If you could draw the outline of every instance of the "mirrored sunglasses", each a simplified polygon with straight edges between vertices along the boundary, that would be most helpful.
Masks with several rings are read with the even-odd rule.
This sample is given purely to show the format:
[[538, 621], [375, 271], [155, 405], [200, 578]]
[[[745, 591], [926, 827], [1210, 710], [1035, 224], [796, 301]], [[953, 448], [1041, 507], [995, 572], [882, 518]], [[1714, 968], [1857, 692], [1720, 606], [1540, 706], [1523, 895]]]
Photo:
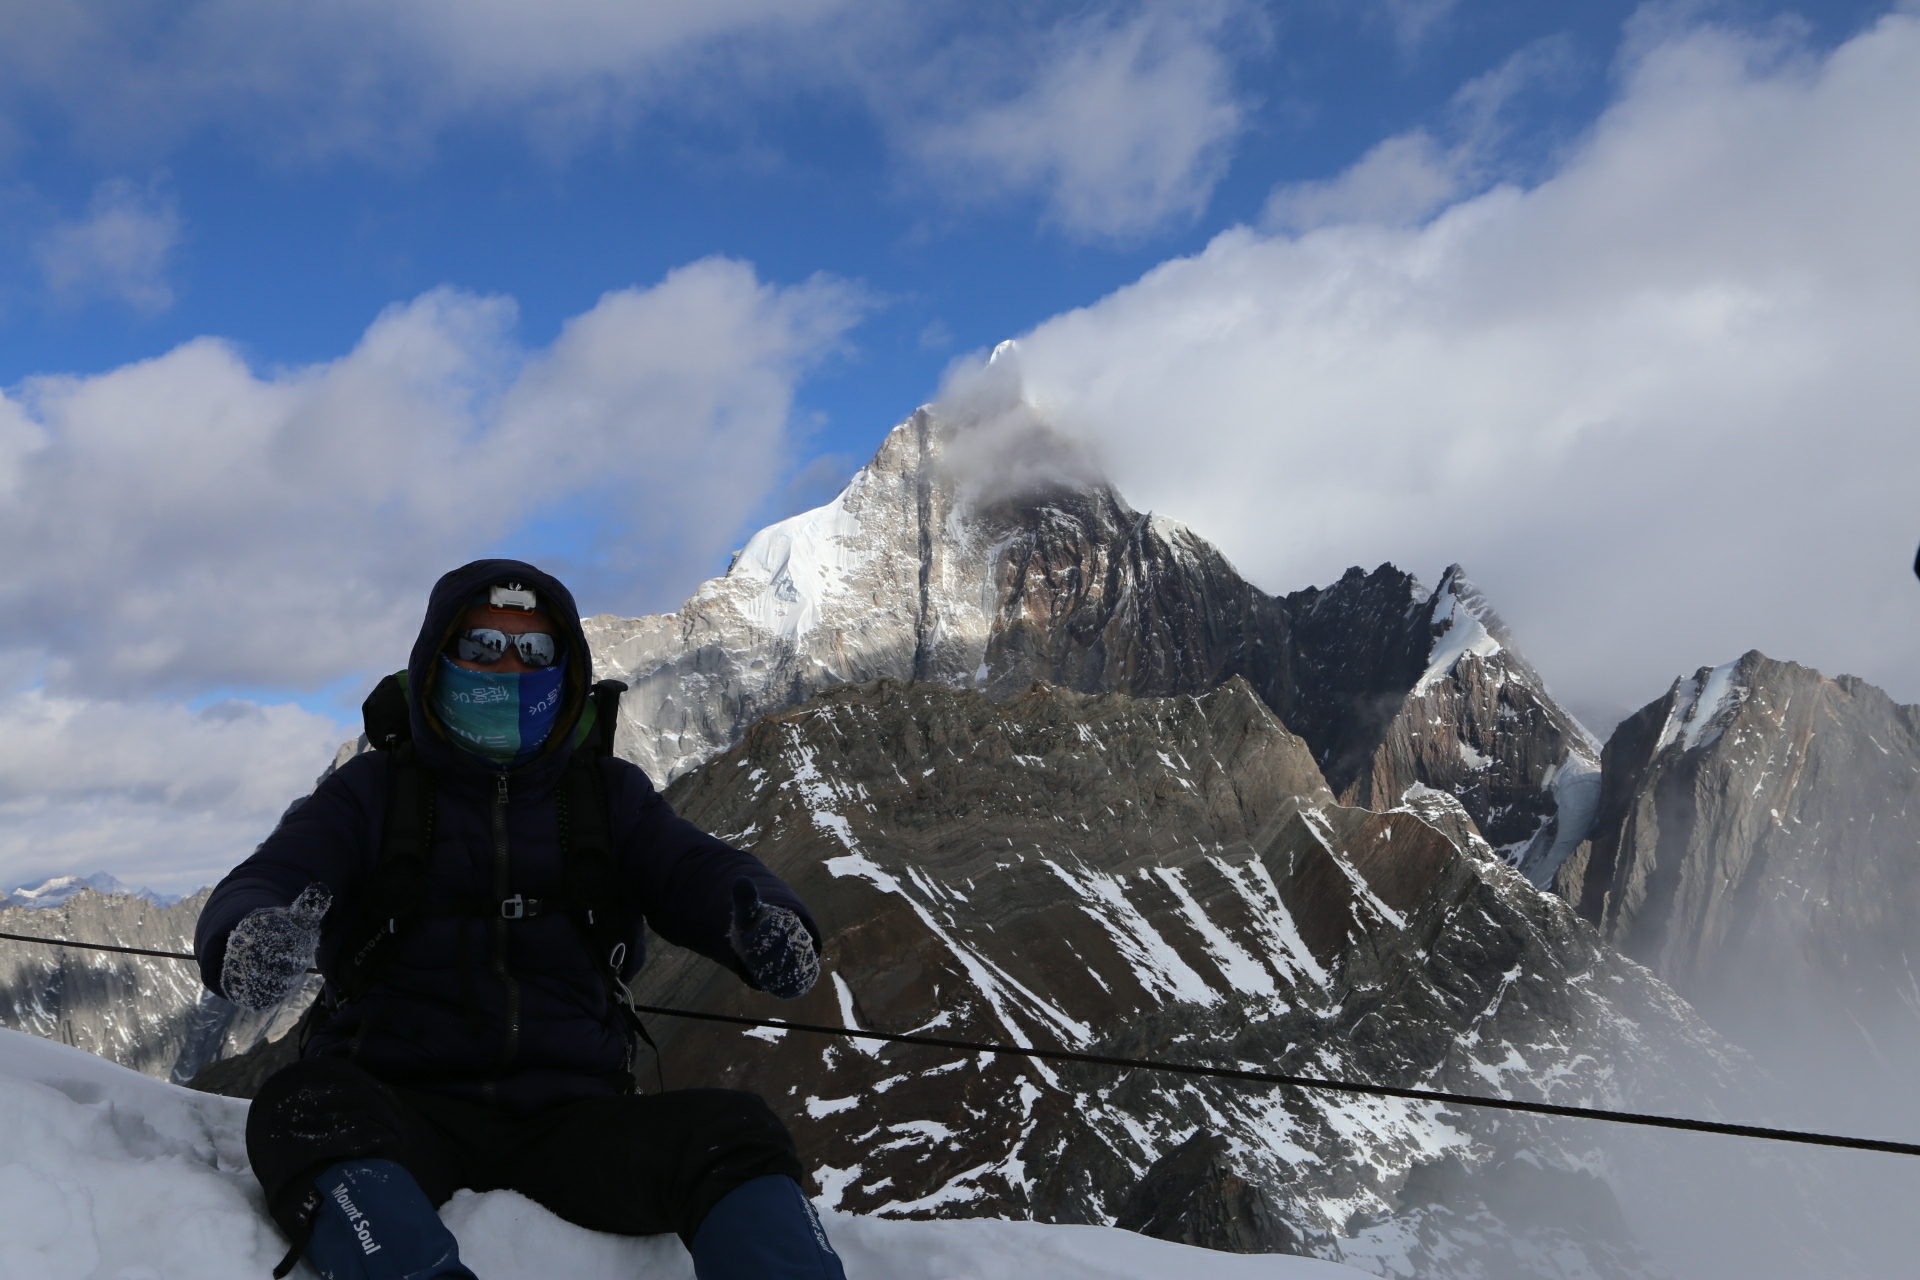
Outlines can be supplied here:
[[455, 640], [456, 655], [462, 660], [489, 666], [503, 657], [511, 643], [521, 661], [530, 667], [540, 668], [551, 664], [557, 659], [558, 647], [554, 636], [546, 632], [534, 631], [514, 634], [491, 628], [472, 628], [457, 633]]

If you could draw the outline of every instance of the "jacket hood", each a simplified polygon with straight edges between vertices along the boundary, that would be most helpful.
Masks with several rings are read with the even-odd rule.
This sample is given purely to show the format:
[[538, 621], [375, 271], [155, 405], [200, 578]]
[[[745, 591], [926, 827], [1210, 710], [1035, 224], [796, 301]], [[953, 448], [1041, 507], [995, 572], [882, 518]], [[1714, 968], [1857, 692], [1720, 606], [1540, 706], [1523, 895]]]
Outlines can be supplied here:
[[438, 774], [481, 779], [497, 778], [500, 770], [448, 741], [427, 713], [427, 696], [438, 673], [438, 659], [458, 619], [485, 588], [514, 581], [531, 588], [567, 650], [564, 705], [543, 750], [508, 774], [517, 782], [538, 786], [550, 783], [566, 765], [592, 680], [592, 660], [574, 599], [563, 583], [528, 563], [509, 559], [475, 560], [442, 576], [431, 591], [423, 622], [408, 663], [408, 697], [412, 740], [428, 766]]

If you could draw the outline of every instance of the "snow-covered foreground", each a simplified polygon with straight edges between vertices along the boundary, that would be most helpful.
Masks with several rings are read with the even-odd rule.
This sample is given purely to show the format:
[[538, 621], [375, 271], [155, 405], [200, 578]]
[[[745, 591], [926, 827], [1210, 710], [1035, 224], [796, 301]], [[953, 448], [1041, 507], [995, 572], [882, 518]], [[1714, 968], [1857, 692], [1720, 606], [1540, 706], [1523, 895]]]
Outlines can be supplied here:
[[[0, 1029], [0, 1280], [264, 1280], [285, 1249], [267, 1217], [246, 1161], [243, 1136], [247, 1103], [176, 1088], [62, 1044]], [[827, 1224], [852, 1280], [990, 1280], [1017, 1274], [1025, 1280], [1333, 1280], [1362, 1274], [1330, 1263], [1290, 1257], [1229, 1255], [1172, 1244], [1113, 1229], [991, 1221], [910, 1222], [827, 1214]], [[461, 1241], [463, 1256], [484, 1280], [551, 1280], [691, 1280], [691, 1262], [676, 1238], [615, 1238], [571, 1226], [515, 1193], [459, 1193], [443, 1214]]]

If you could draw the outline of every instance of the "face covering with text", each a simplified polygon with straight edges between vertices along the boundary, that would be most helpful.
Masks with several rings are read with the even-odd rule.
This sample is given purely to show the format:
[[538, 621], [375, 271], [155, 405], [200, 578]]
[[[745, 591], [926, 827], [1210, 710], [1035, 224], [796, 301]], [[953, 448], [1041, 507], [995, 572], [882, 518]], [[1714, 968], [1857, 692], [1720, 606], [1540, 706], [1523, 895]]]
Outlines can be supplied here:
[[549, 667], [523, 673], [499, 673], [464, 669], [442, 654], [432, 699], [433, 709], [453, 741], [470, 752], [504, 767], [540, 748], [557, 720], [562, 701], [565, 658]]

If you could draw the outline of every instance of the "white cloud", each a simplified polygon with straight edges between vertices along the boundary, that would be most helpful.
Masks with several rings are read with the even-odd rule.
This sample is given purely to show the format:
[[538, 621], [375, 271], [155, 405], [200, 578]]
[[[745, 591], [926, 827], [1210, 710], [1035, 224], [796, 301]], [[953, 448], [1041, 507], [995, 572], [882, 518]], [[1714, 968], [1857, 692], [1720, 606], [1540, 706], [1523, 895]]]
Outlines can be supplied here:
[[638, 5], [598, 0], [558, 0], [535, 6], [504, 0], [401, 0], [312, 5], [283, 0], [76, 0], [60, 5], [0, 5], [0, 73], [12, 102], [51, 102], [71, 119], [81, 140], [110, 154], [172, 142], [202, 125], [271, 140], [283, 153], [392, 155], [423, 145], [454, 120], [477, 116], [508, 121], [558, 140], [685, 88], [691, 72], [730, 38], [775, 43], [794, 40], [848, 7], [846, 0], [674, 0]]
[[[1042, 196], [1050, 221], [1079, 236], [1128, 238], [1197, 216], [1205, 207], [1244, 121], [1217, 15], [1206, 21], [1152, 10], [1124, 19], [1108, 14], [1063, 22], [1025, 56], [1031, 60], [1001, 95], [942, 91], [944, 111], [907, 124], [904, 141], [933, 185], [963, 199], [1033, 192]], [[968, 58], [957, 78], [972, 79], [980, 68]]]
[[201, 338], [160, 357], [91, 377], [39, 377], [0, 401], [0, 541], [11, 550], [0, 576], [0, 599], [13, 622], [0, 640], [17, 665], [38, 662], [54, 690], [120, 696], [167, 689], [308, 687], [401, 664], [429, 584], [449, 567], [513, 540], [531, 520], [583, 522], [629, 550], [623, 565], [638, 592], [683, 590], [785, 474], [791, 390], [802, 371], [837, 343], [861, 305], [849, 287], [824, 279], [777, 289], [740, 263], [712, 258], [675, 271], [653, 289], [611, 292], [541, 352], [514, 343], [512, 302], [440, 290], [382, 314], [351, 353], [327, 364], [258, 374], [225, 342]]
[[35, 253], [50, 293], [62, 303], [75, 304], [99, 298], [118, 300], [140, 312], [157, 313], [171, 306], [174, 296], [168, 277], [168, 260], [179, 239], [181, 223], [173, 202], [121, 179], [102, 183], [95, 191], [86, 215], [80, 218], [57, 223], [42, 238]]
[[0, 886], [8, 887], [58, 874], [88, 874], [102, 869], [163, 891], [186, 891], [215, 881], [262, 839], [293, 797], [306, 793], [346, 732], [330, 718], [292, 706], [229, 702], [195, 713], [177, 702], [97, 701], [23, 691], [0, 697]]
[[1379, 0], [1375, 10], [1376, 19], [1385, 25], [1404, 56], [1413, 54], [1452, 15], [1460, 0]]
[[414, 0], [300, 6], [280, 0], [78, 1], [56, 6], [0, 6], [0, 117], [61, 118], [82, 148], [115, 161], [161, 155], [200, 131], [240, 140], [280, 163], [308, 163], [344, 154], [397, 165], [416, 162], [450, 126], [508, 129], [557, 157], [664, 115], [736, 122], [755, 105], [809, 94], [864, 102], [916, 183], [962, 205], [1014, 195], [1038, 197], [1047, 218], [1076, 236], [1130, 238], [1197, 215], [1220, 177], [1243, 116], [1228, 50], [1257, 24], [1247, 0], [1210, 0], [1176, 8], [1122, 2], [1090, 11], [1062, 0], [1003, 10], [983, 22], [976, 12], [890, 0], [857, 6], [845, 0], [711, 0], [638, 5], [576, 0], [540, 5]]
[[1296, 237], [1238, 228], [1092, 306], [1050, 320], [1022, 341], [1026, 393], [1051, 420], [1093, 437], [1133, 500], [1195, 523], [1269, 589], [1329, 581], [1347, 565], [1391, 559], [1430, 578], [1455, 558], [1484, 582], [1557, 688], [1597, 717], [1651, 700], [1674, 674], [1755, 647], [1920, 695], [1920, 592], [1907, 569], [1920, 528], [1919, 362], [1912, 357], [1920, 316], [1920, 18], [1897, 13], [1824, 57], [1710, 26], [1669, 32], [1621, 70], [1617, 100], [1554, 174], [1529, 190], [1505, 185], [1457, 202], [1422, 227], [1337, 221]]
[[1508, 119], [1515, 99], [1535, 87], [1553, 87], [1569, 76], [1574, 64], [1571, 42], [1555, 35], [1531, 42], [1455, 92], [1443, 116], [1444, 142], [1424, 128], [1382, 140], [1335, 178], [1285, 184], [1271, 192], [1261, 221], [1267, 229], [1295, 233], [1347, 222], [1401, 227], [1417, 223], [1471, 191], [1486, 187], [1510, 132]]
[[1368, 150], [1361, 159], [1334, 178], [1286, 184], [1270, 194], [1262, 221], [1279, 231], [1296, 232], [1351, 222], [1399, 226], [1419, 222], [1458, 197], [1472, 175], [1471, 155], [1460, 147], [1443, 147], [1429, 132], [1419, 130], [1384, 140]]

